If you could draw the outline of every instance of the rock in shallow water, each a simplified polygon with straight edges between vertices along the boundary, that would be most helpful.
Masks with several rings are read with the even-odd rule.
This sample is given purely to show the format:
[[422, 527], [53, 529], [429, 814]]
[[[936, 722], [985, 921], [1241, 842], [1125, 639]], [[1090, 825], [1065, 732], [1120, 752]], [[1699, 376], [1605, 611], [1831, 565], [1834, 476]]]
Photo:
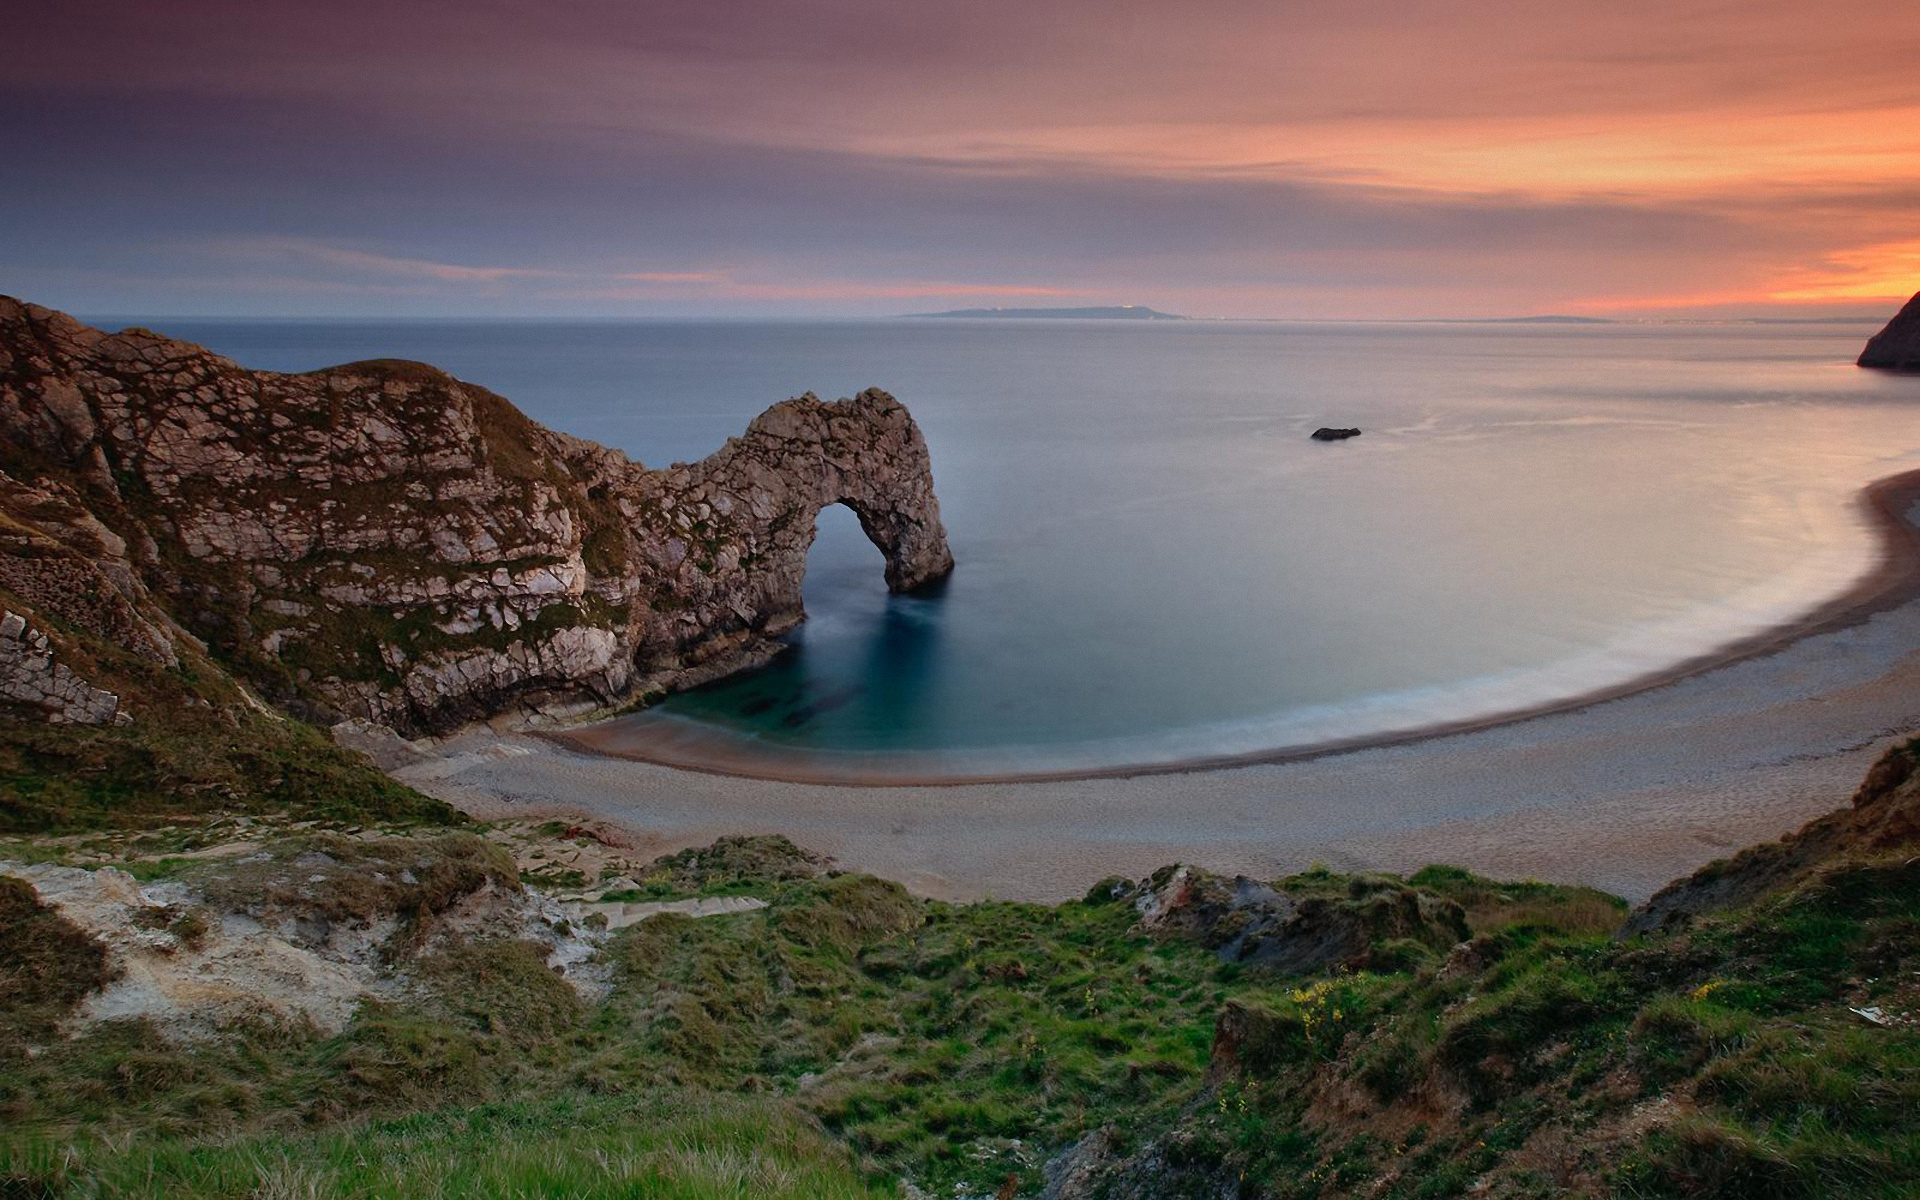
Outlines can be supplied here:
[[1317, 429], [1312, 433], [1311, 438], [1317, 441], [1339, 441], [1358, 436], [1363, 432], [1358, 428], [1344, 428], [1322, 427]]

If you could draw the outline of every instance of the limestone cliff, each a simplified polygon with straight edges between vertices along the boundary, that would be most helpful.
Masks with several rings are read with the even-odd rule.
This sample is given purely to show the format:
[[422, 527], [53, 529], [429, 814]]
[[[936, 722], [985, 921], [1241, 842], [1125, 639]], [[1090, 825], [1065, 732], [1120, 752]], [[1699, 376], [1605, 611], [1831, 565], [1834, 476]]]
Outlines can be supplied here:
[[1920, 293], [1916, 293], [1882, 331], [1869, 340], [1858, 360], [1858, 366], [1905, 370], [1920, 370]]
[[909, 591], [952, 569], [924, 440], [904, 406], [878, 390], [830, 404], [809, 395], [773, 406], [707, 460], [651, 470], [615, 451], [544, 429], [497, 395], [422, 364], [384, 359], [293, 375], [248, 370], [202, 348], [137, 329], [110, 334], [46, 309], [0, 297], [0, 600], [55, 636], [51, 657], [62, 658], [61, 633], [97, 636], [150, 659], [171, 660], [176, 630], [191, 634], [276, 700], [319, 717], [354, 715], [418, 733], [530, 705], [592, 708], [695, 683], [765, 660], [804, 614], [800, 587], [819, 509], [845, 503], [885, 556], [888, 586]]

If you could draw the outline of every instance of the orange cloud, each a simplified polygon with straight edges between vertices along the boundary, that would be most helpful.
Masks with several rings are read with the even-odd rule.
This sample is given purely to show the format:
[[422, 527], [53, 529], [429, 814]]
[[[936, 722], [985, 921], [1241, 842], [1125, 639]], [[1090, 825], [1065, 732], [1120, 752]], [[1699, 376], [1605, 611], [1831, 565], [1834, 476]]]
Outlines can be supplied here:
[[1853, 248], [1832, 253], [1818, 266], [1790, 273], [1777, 282], [1767, 298], [1778, 301], [1831, 301], [1861, 299], [1905, 299], [1920, 288], [1920, 238]]
[[1864, 122], [1856, 112], [1799, 113], [1764, 116], [1723, 111], [1614, 117], [1493, 116], [1437, 120], [1420, 116], [1272, 124], [1152, 124], [995, 130], [925, 138], [866, 137], [853, 144], [860, 152], [957, 167], [1021, 172], [1069, 167], [1171, 177], [1233, 176], [1285, 180], [1318, 179], [1447, 193], [1523, 192], [1545, 198], [1628, 192], [1647, 198], [1697, 194], [1752, 184], [1863, 184], [1920, 180], [1920, 105], [1883, 110]]
[[1902, 296], [1920, 284], [1912, 249], [1920, 171], [1920, 8], [1913, 0], [1543, 3], [1533, 0], [1365, 0], [1340, 6], [1227, 0], [1180, 6], [1139, 0], [980, 0], [961, 6], [858, 0], [806, 5], [481, 5], [455, 29], [421, 5], [276, 6], [200, 0], [133, 7], [104, 25], [78, 5], [47, 5], [13, 34], [12, 85], [36, 101], [8, 156], [24, 200], [0, 234], [0, 254], [16, 272], [43, 247], [118, 261], [99, 233], [122, 228], [123, 247], [180, 230], [279, 228], [343, 230], [339, 243], [268, 237], [236, 248], [249, 265], [323, 286], [506, 304], [585, 297], [654, 307], [735, 300], [739, 311], [882, 310], [889, 300], [1104, 296], [1246, 315], [1402, 315], [1837, 304]]

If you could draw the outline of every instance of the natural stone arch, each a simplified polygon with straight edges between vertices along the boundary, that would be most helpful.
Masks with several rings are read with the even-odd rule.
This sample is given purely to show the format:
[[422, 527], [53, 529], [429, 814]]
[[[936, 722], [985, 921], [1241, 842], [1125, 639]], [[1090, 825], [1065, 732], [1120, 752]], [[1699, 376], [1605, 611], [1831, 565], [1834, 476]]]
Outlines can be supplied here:
[[[887, 577], [890, 560], [887, 552], [885, 533], [863, 518], [857, 504], [836, 500], [822, 507], [813, 519], [813, 535], [808, 541], [804, 561], [803, 592], [812, 596], [815, 577], [830, 556], [836, 567], [858, 577], [861, 584], [881, 587], [888, 592], [914, 591], [923, 589], [896, 589]], [[823, 552], [823, 542], [834, 542], [833, 550]]]
[[800, 586], [818, 512], [834, 503], [849, 506], [884, 557], [892, 590], [917, 589], [952, 570], [925, 442], [905, 406], [879, 390], [829, 404], [809, 395], [775, 405], [704, 461], [651, 470], [617, 451], [542, 428], [501, 397], [423, 364], [380, 359], [294, 375], [250, 370], [199, 347], [135, 328], [110, 334], [56, 312], [0, 297], [0, 475], [60, 481], [129, 552], [127, 588], [141, 589], [278, 702], [314, 717], [362, 716], [415, 733], [519, 708], [590, 710], [663, 689], [691, 686], [767, 660], [803, 613]]
[[851, 399], [827, 403], [810, 394], [771, 407], [751, 424], [744, 438], [735, 439], [711, 461], [719, 475], [731, 474], [741, 457], [776, 464], [809, 530], [821, 510], [837, 504], [849, 508], [885, 559], [887, 585], [895, 592], [912, 591], [948, 574], [954, 567], [934, 491], [929, 451], [917, 425], [904, 406], [884, 391], [870, 389]]
[[809, 394], [773, 406], [750, 424], [746, 433], [698, 464], [665, 472], [663, 498], [673, 510], [694, 515], [688, 531], [698, 533], [713, 558], [673, 576], [684, 588], [679, 598], [706, 609], [720, 596], [745, 625], [767, 634], [785, 631], [804, 618], [802, 585], [820, 511], [837, 504], [849, 508], [884, 559], [886, 583], [892, 592], [911, 592], [946, 576], [954, 566], [933, 488], [930, 457], [921, 431], [903, 405], [886, 393], [872, 388], [852, 398], [829, 403]]
[[[920, 590], [948, 575], [953, 564], [930, 487], [925, 499], [935, 505], [930, 512], [916, 504], [905, 507], [893, 502], [883, 508], [854, 497], [842, 497], [821, 508], [843, 507], [852, 512], [870, 543], [880, 550], [884, 560], [884, 577], [890, 591], [903, 594]], [[928, 517], [937, 531], [937, 537], [929, 534]]]

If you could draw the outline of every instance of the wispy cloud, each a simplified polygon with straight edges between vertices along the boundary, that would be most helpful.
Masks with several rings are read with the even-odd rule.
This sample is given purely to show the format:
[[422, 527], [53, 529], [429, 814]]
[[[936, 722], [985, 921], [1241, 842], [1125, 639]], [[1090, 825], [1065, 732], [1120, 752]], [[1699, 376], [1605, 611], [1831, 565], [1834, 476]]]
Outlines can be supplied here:
[[571, 0], [563, 5], [477, 4], [451, 25], [431, 6], [352, 0], [305, 6], [181, 0], [165, 5], [44, 5], [0, 42], [0, 95], [22, 119], [0, 124], [0, 264], [54, 282], [48, 298], [97, 311], [117, 303], [107, 267], [143, 259], [218, 303], [236, 277], [307, 280], [312, 293], [407, 299], [393, 310], [881, 312], [907, 301], [1099, 296], [1243, 315], [1429, 315], [1714, 304], [1833, 306], [1912, 290], [1920, 273], [1909, 252], [1920, 193], [1920, 13], [1912, 0], [1756, 0], [1738, 5], [1637, 0], [1570, 6], [1503, 0], [1361, 0], [1347, 5], [1111, 0], [715, 4], [708, 0]]
[[566, 272], [534, 267], [465, 265], [377, 252], [300, 237], [252, 236], [212, 240], [209, 248], [216, 254], [264, 260], [294, 260], [338, 269], [351, 274], [374, 277], [418, 279], [454, 283], [500, 283], [505, 281], [564, 277]]
[[713, 283], [725, 283], [726, 277], [722, 273], [707, 271], [638, 271], [616, 273], [611, 277], [620, 282], [663, 284]]
[[[663, 298], [746, 300], [853, 300], [1071, 297], [1087, 294], [1083, 289], [1036, 284], [946, 280], [825, 277], [735, 268], [688, 270], [590, 269], [461, 264], [289, 236], [249, 236], [197, 242], [196, 248], [215, 257], [284, 266], [305, 264], [322, 270], [304, 276], [313, 292], [326, 294], [361, 293], [389, 296], [463, 295], [478, 285], [497, 295], [513, 295], [529, 300], [659, 300]], [[270, 276], [280, 288], [297, 285], [303, 276], [282, 271]]]

